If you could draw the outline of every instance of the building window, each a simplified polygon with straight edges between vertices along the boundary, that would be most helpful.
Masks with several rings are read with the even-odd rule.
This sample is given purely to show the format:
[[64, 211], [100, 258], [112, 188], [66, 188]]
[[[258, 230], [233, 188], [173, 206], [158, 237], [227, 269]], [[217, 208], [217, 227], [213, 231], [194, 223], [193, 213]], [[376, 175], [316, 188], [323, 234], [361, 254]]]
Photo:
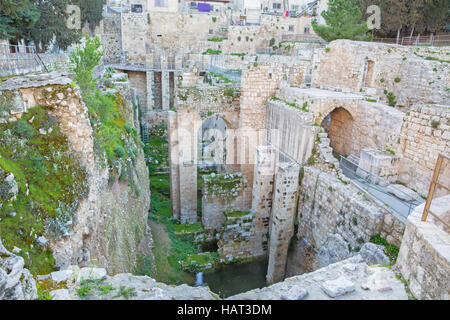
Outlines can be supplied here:
[[292, 11], [298, 11], [299, 9], [299, 5], [292, 5], [291, 8]]
[[273, 3], [273, 9], [281, 9], [281, 3]]
[[168, 7], [168, 0], [155, 0], [155, 7]]
[[289, 25], [289, 30], [290, 32], [294, 32], [294, 25]]
[[304, 30], [304, 34], [310, 34], [310, 28], [309, 27], [305, 27]]
[[143, 12], [142, 5], [140, 4], [132, 4], [131, 7], [131, 12], [137, 13], [141, 13]]

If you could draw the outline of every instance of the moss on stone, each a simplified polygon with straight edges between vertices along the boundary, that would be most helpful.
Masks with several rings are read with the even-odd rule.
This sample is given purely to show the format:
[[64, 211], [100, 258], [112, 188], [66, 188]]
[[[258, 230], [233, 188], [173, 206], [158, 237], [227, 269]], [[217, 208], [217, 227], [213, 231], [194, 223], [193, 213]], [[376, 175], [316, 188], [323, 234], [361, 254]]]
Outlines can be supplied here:
[[0, 125], [0, 167], [4, 170], [13, 174], [19, 188], [16, 199], [2, 205], [0, 209], [0, 228], [3, 242], [8, 249], [16, 246], [22, 250], [20, 254], [25, 260], [27, 268], [34, 274], [51, 272], [54, 261], [49, 248], [37, 246], [35, 239], [40, 236], [50, 237], [57, 239], [68, 233], [68, 226], [81, 199], [87, 194], [86, 173], [77, 156], [70, 150], [67, 136], [60, 131], [57, 119], [49, 115], [44, 107], [35, 107], [22, 117], [22, 121], [33, 128], [34, 135], [24, 135], [12, 128], [18, 124], [14, 122]]

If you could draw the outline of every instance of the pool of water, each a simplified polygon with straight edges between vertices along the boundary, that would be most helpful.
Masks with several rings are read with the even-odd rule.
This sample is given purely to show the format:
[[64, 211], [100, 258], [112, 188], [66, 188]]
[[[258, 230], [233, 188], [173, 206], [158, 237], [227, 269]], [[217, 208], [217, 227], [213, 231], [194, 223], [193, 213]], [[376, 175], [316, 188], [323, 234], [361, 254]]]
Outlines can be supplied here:
[[221, 265], [212, 272], [205, 273], [203, 276], [203, 281], [213, 292], [218, 294], [223, 298], [254, 289], [261, 288], [266, 286], [266, 277], [268, 261], [264, 259], [265, 260], [258, 260], [246, 263], [242, 263], [227, 265]]

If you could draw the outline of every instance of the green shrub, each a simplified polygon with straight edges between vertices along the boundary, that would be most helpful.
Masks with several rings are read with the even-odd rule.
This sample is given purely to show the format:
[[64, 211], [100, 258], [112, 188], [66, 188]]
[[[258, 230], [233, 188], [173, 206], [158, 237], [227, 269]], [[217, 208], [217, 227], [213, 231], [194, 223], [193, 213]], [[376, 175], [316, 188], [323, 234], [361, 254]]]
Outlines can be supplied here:
[[126, 153], [123, 147], [118, 145], [114, 149], [114, 153], [115, 153], [117, 157], [121, 158], [125, 156], [126, 154]]
[[398, 77], [396, 77], [394, 80], [395, 83], [398, 83], [402, 80]]
[[399, 251], [398, 247], [390, 243], [385, 239], [380, 236], [382, 235], [376, 235], [370, 239], [370, 243], [371, 242], [375, 244], [385, 246], [384, 251], [389, 258], [391, 262], [391, 265], [395, 264], [396, 261], [398, 256]]
[[129, 134], [133, 132], [133, 128], [129, 125], [128, 124], [124, 124], [123, 128], [125, 129], [128, 134], [129, 132]]
[[431, 126], [435, 129], [437, 129], [439, 127], [440, 123], [440, 121], [434, 120], [431, 122]]
[[396, 97], [393, 92], [388, 92], [386, 95], [386, 96], [388, 100], [388, 105], [392, 107], [396, 107], [395, 106], [397, 102], [396, 99]]
[[22, 119], [18, 120], [17, 120], [13, 128], [13, 131], [18, 135], [24, 138], [30, 139], [34, 136], [36, 132], [34, 128], [26, 121]]

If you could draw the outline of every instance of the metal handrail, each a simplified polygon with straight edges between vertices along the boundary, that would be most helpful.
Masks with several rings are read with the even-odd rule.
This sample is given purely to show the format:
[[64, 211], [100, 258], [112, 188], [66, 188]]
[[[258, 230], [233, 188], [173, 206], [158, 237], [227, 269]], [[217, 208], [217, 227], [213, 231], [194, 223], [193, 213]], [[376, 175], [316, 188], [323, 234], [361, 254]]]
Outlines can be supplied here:
[[[353, 171], [355, 175], [357, 180], [361, 182], [366, 181], [369, 187], [376, 191], [398, 199], [398, 201], [408, 208], [408, 216], [415, 207], [419, 204], [423, 202], [423, 200], [406, 193], [402, 190], [398, 188], [393, 184], [379, 176], [373, 173], [362, 168], [358, 164], [340, 154], [340, 167]], [[380, 182], [384, 184], [389, 185], [398, 192], [407, 196], [410, 200], [406, 200], [400, 199], [396, 196], [390, 193], [385, 190], [380, 186]], [[381, 201], [391, 209], [403, 215], [401, 211], [399, 211], [392, 206], [384, 202], [384, 199], [380, 198], [375, 194], [370, 193], [368, 190], [364, 190], [372, 196]], [[353, 168], [351, 168], [343, 162], [347, 162], [352, 165]], [[366, 177], [362, 177], [361, 174], [366, 175]], [[343, 173], [345, 174], [345, 170]]]
[[432, 215], [435, 218], [442, 222], [446, 227], [450, 227], [450, 225], [442, 219], [436, 214], [431, 211], [430, 209], [434, 194], [436, 190], [436, 186], [441, 187], [449, 191], [449, 186], [446, 186], [440, 183], [439, 180], [440, 171], [444, 157], [445, 158], [450, 161], [450, 156], [446, 154], [441, 153], [438, 157], [434, 171], [432, 180], [430, 184], [429, 190], [426, 201], [421, 220], [425, 222], [427, 220], [428, 214]]

